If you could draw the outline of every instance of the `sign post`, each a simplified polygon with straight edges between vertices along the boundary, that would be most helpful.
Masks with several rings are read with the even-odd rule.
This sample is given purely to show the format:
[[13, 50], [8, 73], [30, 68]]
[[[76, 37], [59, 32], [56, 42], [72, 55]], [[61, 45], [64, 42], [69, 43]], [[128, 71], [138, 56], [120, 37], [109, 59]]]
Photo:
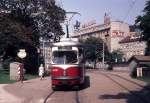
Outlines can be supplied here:
[[24, 75], [24, 67], [23, 60], [26, 56], [27, 55], [25, 49], [20, 49], [18, 53], [17, 52], [18, 57], [22, 59], [22, 64], [19, 65], [18, 71], [19, 77], [20, 75], [19, 79], [21, 82], [22, 83], [23, 83]]

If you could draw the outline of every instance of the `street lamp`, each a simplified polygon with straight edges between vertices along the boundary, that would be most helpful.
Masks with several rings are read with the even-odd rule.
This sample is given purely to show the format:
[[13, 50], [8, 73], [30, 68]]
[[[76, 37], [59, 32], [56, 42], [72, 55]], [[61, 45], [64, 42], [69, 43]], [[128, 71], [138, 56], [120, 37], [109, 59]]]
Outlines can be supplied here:
[[24, 75], [24, 67], [23, 60], [26, 56], [27, 54], [25, 50], [26, 49], [20, 49], [18, 53], [17, 54], [20, 59], [21, 57], [22, 62], [21, 66], [20, 64], [18, 70], [20, 78], [21, 83], [23, 83]]

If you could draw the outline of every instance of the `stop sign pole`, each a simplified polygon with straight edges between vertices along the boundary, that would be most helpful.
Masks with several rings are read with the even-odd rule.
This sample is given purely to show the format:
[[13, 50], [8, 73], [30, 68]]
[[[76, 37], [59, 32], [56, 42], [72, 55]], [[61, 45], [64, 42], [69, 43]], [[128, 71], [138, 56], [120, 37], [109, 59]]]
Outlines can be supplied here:
[[23, 76], [24, 70], [23, 71], [24, 68], [23, 67], [24, 63], [23, 65], [23, 60], [26, 56], [27, 54], [25, 50], [26, 49], [20, 49], [18, 53], [17, 54], [20, 59], [21, 57], [22, 63], [22, 65], [19, 65], [19, 70], [20, 74], [19, 72], [20, 78], [21, 83], [23, 83], [24, 75]]

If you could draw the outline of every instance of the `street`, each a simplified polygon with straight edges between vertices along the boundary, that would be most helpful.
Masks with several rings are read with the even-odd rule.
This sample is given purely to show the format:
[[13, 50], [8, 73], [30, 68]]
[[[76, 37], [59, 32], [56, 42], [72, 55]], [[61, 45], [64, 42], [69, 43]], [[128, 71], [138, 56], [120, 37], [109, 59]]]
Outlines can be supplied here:
[[0, 3], [0, 103], [150, 103], [150, 0], [97, 0], [93, 1], [89, 0], [84, 1], [82, 0], [1, 0]]
[[[130, 78], [128, 72], [122, 72], [104, 71], [92, 70], [88, 70], [86, 74], [86, 84], [85, 88], [77, 90], [78, 89], [64, 89], [62, 88], [54, 92], [51, 88], [51, 82], [50, 77], [47, 77], [43, 79], [45, 80], [40, 80], [40, 78], [27, 81], [26, 81], [22, 84], [19, 82], [12, 84], [4, 86], [4, 90], [11, 94], [12, 95], [17, 98], [20, 103], [150, 103], [149, 96], [150, 98], [150, 88], [147, 87], [147, 84], [141, 81], [134, 79]], [[3, 97], [6, 95], [2, 95], [1, 99], [0, 99], [0, 103], [4, 103], [2, 99], [6, 99], [5, 103], [16, 103], [15, 101], [9, 101], [13, 98], [9, 99], [9, 97]]]

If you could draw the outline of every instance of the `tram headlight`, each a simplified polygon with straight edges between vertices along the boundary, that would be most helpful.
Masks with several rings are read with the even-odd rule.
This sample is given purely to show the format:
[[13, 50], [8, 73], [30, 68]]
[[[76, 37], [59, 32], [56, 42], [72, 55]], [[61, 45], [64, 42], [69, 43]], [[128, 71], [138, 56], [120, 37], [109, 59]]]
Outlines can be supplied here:
[[58, 72], [58, 69], [56, 68], [51, 70], [53, 71], [51, 72]]

